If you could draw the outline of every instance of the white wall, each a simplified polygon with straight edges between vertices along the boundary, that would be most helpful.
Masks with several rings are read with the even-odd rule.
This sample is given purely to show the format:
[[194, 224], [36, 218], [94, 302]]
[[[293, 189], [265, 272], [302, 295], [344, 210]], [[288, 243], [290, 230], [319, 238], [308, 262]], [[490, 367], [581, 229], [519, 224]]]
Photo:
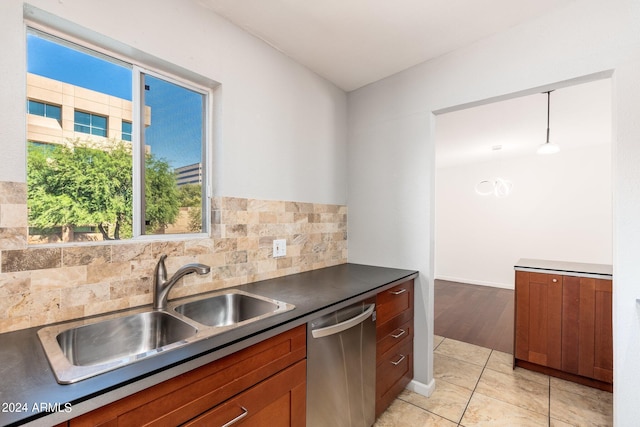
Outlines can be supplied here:
[[[602, 145], [560, 151], [555, 155], [543, 156], [533, 153], [528, 156], [436, 169], [436, 182], [435, 277], [439, 279], [514, 289], [514, 265], [520, 257], [589, 263], [612, 264], [612, 199], [611, 144]], [[505, 198], [478, 195], [474, 189], [478, 182], [496, 176], [509, 179], [514, 185], [512, 194]]]
[[[192, 1], [174, 0], [112, 0], [107, 2], [96, 0], [32, 0], [31, 5], [120, 42], [221, 83], [218, 123], [219, 143], [214, 149], [216, 195], [269, 199], [346, 204], [346, 93], [266, 44]], [[25, 102], [16, 102], [25, 99], [25, 33], [23, 21], [23, 0], [3, 0], [0, 4], [0, 72], [3, 77], [0, 81], [0, 141], [3, 155], [0, 170], [0, 181], [25, 182]]]
[[640, 418], [640, 407], [637, 403], [637, 388], [640, 383], [640, 313], [635, 301], [640, 293], [637, 283], [640, 278], [640, 157], [640, 39], [640, 3], [634, 0], [578, 0], [557, 11], [483, 40], [469, 47], [417, 66], [349, 94], [349, 257], [351, 262], [363, 262], [420, 269], [421, 273], [416, 304], [416, 380], [429, 386], [433, 377], [432, 364], [434, 241], [434, 112], [518, 92], [534, 93], [557, 88], [556, 84], [596, 73], [612, 72], [614, 124], [613, 147], [614, 234], [614, 418], [617, 426], [635, 426]]

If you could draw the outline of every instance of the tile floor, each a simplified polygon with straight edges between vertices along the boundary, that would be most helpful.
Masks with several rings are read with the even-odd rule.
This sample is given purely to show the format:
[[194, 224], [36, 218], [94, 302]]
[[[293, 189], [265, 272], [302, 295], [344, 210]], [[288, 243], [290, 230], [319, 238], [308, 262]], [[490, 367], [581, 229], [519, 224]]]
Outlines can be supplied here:
[[519, 368], [512, 369], [512, 355], [454, 340], [435, 336], [434, 373], [436, 388], [433, 394], [428, 398], [406, 390], [396, 399], [385, 413], [379, 418], [373, 427], [464, 426], [495, 426], [516, 427], [539, 426], [557, 427], [576, 426], [612, 426], [612, 394]]

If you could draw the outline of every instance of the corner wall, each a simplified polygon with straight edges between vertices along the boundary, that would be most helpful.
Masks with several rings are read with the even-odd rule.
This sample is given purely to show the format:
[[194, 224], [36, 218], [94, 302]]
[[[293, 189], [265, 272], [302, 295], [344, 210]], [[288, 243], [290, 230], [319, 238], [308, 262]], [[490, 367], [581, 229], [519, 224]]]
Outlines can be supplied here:
[[428, 385], [433, 382], [433, 313], [435, 169], [434, 162], [434, 112], [518, 93], [533, 93], [568, 85], [570, 80], [612, 73], [614, 122], [613, 151], [614, 230], [613, 234], [614, 296], [614, 417], [616, 426], [634, 426], [640, 418], [640, 407], [637, 403], [637, 386], [640, 382], [640, 309], [635, 299], [640, 297], [637, 284], [640, 277], [640, 167], [640, 122], [637, 118], [640, 104], [640, 3], [633, 0], [576, 0], [565, 7], [533, 21], [487, 38], [471, 46], [414, 67], [349, 94], [349, 258], [351, 262], [374, 263], [395, 267], [419, 269], [416, 311], [415, 380]]

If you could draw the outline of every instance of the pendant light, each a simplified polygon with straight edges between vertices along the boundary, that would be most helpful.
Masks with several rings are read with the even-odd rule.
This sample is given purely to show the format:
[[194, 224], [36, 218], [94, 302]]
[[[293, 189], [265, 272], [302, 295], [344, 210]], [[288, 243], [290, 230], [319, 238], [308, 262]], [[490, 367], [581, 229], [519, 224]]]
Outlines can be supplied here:
[[547, 123], [546, 138], [546, 142], [538, 147], [537, 152], [539, 154], [553, 154], [559, 152], [560, 148], [557, 144], [551, 143], [549, 139], [550, 131], [549, 123], [550, 115], [550, 94], [552, 91], [545, 92], [548, 98], [547, 109]]

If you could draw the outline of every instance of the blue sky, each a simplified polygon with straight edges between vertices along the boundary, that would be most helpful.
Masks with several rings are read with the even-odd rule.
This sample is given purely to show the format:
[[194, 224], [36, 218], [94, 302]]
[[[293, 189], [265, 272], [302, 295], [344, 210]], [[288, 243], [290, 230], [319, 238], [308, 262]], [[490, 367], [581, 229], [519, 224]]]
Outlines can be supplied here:
[[[150, 88], [145, 93], [145, 102], [151, 109], [151, 126], [145, 130], [145, 143], [151, 146], [152, 153], [169, 161], [173, 168], [200, 162], [201, 156], [202, 112], [202, 95], [151, 76], [146, 76], [145, 83]], [[28, 72], [125, 99], [130, 101], [132, 96], [132, 72], [131, 68], [69, 48], [32, 34], [28, 34]]]

